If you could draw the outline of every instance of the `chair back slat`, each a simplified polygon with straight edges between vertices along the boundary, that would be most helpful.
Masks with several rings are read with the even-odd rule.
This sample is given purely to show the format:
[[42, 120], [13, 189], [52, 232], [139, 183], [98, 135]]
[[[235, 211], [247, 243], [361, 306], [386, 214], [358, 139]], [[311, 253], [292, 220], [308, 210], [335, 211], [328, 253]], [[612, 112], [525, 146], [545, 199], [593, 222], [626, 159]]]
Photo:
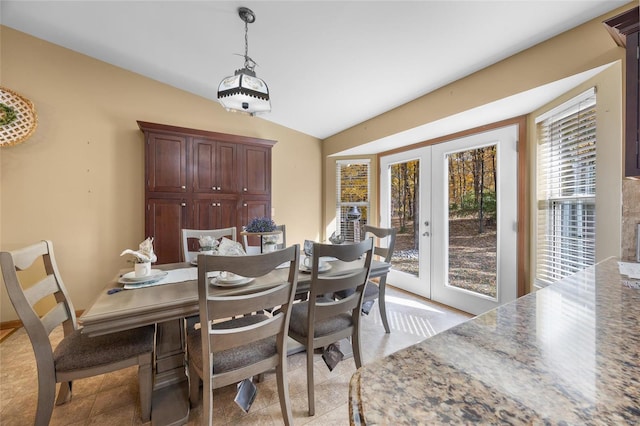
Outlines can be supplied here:
[[56, 293], [59, 291], [59, 287], [54, 275], [48, 275], [47, 277], [30, 287], [24, 290], [25, 297], [30, 305], [33, 306], [39, 301], [45, 297]]
[[394, 249], [397, 232], [395, 228], [382, 228], [369, 225], [365, 225], [363, 229], [365, 233], [365, 237], [375, 237], [375, 243], [374, 254], [381, 257], [384, 262], [390, 263]]
[[288, 303], [288, 299], [290, 294], [290, 284], [287, 282], [276, 287], [261, 292], [238, 296], [216, 297], [209, 297], [208, 301], [209, 319], [214, 320], [223, 319], [261, 310], [266, 306], [279, 306]]
[[36, 260], [48, 254], [49, 250], [46, 241], [41, 241], [41, 242], [11, 252], [12, 260], [16, 270], [20, 271], [28, 269]]
[[342, 299], [328, 303], [318, 301], [315, 305], [315, 318], [316, 322], [337, 316], [342, 313], [349, 312], [357, 308], [359, 303], [359, 293], [355, 293]]
[[41, 319], [43, 325], [48, 334], [50, 334], [52, 330], [59, 326], [61, 324], [69, 319], [69, 313], [67, 307], [64, 303], [57, 303], [55, 307], [48, 311]]
[[232, 329], [213, 329], [209, 331], [211, 347], [217, 352], [249, 344], [263, 339], [267, 337], [277, 335], [282, 329], [285, 318], [284, 314], [280, 313], [269, 319], [248, 326]]
[[229, 227], [227, 228], [214, 229], [206, 230], [182, 229], [182, 259], [186, 262], [192, 262], [198, 255], [200, 249], [198, 241], [201, 236], [209, 236], [217, 240], [226, 237], [234, 241], [237, 241], [237, 231], [235, 227]]
[[386, 248], [380, 247], [375, 247], [374, 250], [374, 255], [379, 257], [383, 259], [384, 261], [387, 258], [389, 253], [389, 249], [385, 247]]
[[275, 252], [245, 256], [240, 256], [198, 255], [198, 264], [205, 262], [207, 271], [226, 271], [247, 277], [261, 277], [271, 272], [276, 268], [271, 264], [276, 261], [281, 261], [278, 265], [290, 261], [290, 253], [283, 250], [279, 250]]
[[366, 239], [359, 243], [334, 245], [330, 244], [322, 244], [316, 243], [314, 244], [313, 253], [314, 259], [325, 256], [334, 257], [345, 262], [351, 262], [357, 260], [367, 251], [363, 249], [362, 244], [369, 244]]
[[312, 289], [312, 296], [314, 295], [331, 294], [337, 291], [348, 289], [353, 289], [365, 281], [368, 276], [368, 272], [364, 266], [361, 266], [357, 269], [351, 270], [349, 274], [331, 275], [323, 274], [325, 275], [319, 275], [314, 282], [314, 286]]

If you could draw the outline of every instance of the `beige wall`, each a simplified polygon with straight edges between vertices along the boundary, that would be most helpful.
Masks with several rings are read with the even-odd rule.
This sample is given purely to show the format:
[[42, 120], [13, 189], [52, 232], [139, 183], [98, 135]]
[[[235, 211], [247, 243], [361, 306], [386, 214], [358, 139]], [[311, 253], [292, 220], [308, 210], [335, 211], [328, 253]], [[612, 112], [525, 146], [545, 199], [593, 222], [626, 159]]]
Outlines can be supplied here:
[[[144, 237], [144, 179], [143, 136], [137, 126], [139, 120], [275, 140], [279, 141], [273, 149], [272, 177], [274, 218], [276, 222], [287, 224], [288, 243], [302, 242], [305, 238], [318, 239], [321, 234], [321, 141], [261, 119], [227, 112], [217, 103], [171, 87], [5, 27], [1, 27], [0, 85], [12, 89], [34, 102], [39, 120], [35, 134], [23, 144], [0, 150], [0, 250], [10, 250], [45, 239], [54, 241], [58, 264], [76, 309], [85, 309], [118, 270], [129, 265], [119, 255], [124, 248], [135, 248]], [[16, 318], [3, 285], [1, 292], [1, 322]], [[212, 80], [212, 94], [218, 83]]]
[[[498, 100], [607, 64], [623, 61], [624, 49], [617, 46], [602, 24], [603, 20], [636, 6], [636, 1], [625, 6], [475, 73], [379, 116], [344, 131], [325, 140], [323, 144], [323, 156], [330, 155], [456, 114]], [[609, 168], [599, 171], [599, 177], [608, 172], [608, 177], [599, 184], [599, 188], [612, 183], [607, 202], [612, 202], [606, 210], [616, 212], [617, 216], [605, 225], [599, 219], [598, 226], [618, 233], [601, 233], [608, 240], [599, 243], [599, 255], [620, 253], [620, 233], [627, 236], [629, 224], [620, 230], [620, 207], [622, 174], [620, 168], [622, 143], [621, 122], [622, 67], [618, 65], [608, 71], [618, 74], [604, 79], [604, 85], [609, 92], [606, 102], [612, 102], [613, 111], [608, 112], [607, 124], [598, 138], [613, 148], [604, 154]], [[331, 182], [335, 159], [325, 162], [325, 208], [324, 226], [329, 234], [334, 217], [335, 196]], [[529, 169], [526, 185], [530, 188], [533, 169]], [[638, 190], [638, 186], [624, 185], [631, 191]], [[640, 213], [635, 212], [635, 220], [640, 221]], [[377, 204], [377, 197], [372, 202]]]

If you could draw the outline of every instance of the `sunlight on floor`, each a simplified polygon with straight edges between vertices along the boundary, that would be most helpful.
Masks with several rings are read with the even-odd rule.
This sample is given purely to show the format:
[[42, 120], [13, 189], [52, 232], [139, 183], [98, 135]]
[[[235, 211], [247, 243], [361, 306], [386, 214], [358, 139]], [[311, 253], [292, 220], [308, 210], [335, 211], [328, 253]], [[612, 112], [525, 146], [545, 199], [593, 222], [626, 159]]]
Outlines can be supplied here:
[[444, 311], [437, 309], [432, 305], [431, 306], [414, 299], [413, 300], [406, 298], [402, 297], [398, 297], [386, 295], [385, 299], [388, 309], [390, 304], [401, 305], [405, 307], [414, 308], [441, 314], [444, 314]]
[[387, 314], [389, 323], [389, 327], [393, 330], [397, 330], [406, 333], [422, 337], [430, 337], [437, 333], [429, 320], [423, 317], [391, 309], [388, 306], [387, 310], [388, 310]]

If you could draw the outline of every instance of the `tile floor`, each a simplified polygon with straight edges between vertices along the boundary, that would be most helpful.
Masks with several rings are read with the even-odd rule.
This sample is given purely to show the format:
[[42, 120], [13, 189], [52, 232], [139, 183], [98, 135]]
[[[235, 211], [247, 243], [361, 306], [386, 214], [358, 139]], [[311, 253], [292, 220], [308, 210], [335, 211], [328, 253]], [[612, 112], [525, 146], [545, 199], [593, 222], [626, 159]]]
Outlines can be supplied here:
[[[416, 343], [468, 319], [468, 315], [388, 287], [387, 298], [387, 310], [392, 330], [390, 334], [384, 333], [376, 304], [369, 315], [362, 322], [363, 363], [367, 363]], [[72, 402], [54, 408], [50, 425], [140, 425], [136, 367], [74, 382]], [[352, 358], [344, 359], [331, 373], [317, 353], [314, 367], [316, 400], [316, 415], [308, 417], [305, 353], [289, 356], [288, 374], [294, 421], [296, 425], [348, 425], [348, 383], [356, 368]], [[24, 329], [19, 329], [0, 344], [0, 423], [4, 426], [33, 424], [37, 399], [37, 377], [32, 349]], [[258, 394], [249, 414], [245, 414], [234, 402], [235, 390], [233, 385], [214, 392], [214, 422], [218, 424], [279, 425], [283, 423], [280, 411], [274, 374], [266, 373], [264, 381], [258, 384]], [[191, 410], [189, 424], [197, 425], [201, 423], [201, 404]], [[52, 333], [52, 341], [58, 342], [62, 335], [60, 327]]]

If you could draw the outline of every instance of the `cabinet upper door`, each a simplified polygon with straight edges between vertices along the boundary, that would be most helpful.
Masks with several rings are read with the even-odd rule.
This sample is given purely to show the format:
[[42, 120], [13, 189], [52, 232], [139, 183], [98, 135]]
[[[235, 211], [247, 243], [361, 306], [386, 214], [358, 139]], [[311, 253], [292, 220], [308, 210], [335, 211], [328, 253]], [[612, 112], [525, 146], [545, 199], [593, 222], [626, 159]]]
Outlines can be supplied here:
[[243, 145], [242, 150], [241, 159], [242, 163], [241, 168], [241, 185], [240, 192], [243, 194], [258, 195], [269, 195], [271, 191], [271, 147], [247, 145]]
[[238, 173], [238, 145], [233, 143], [217, 142], [216, 157], [217, 186], [221, 189], [218, 190], [223, 193], [236, 193], [238, 190], [238, 183], [237, 179]]
[[148, 157], [147, 161], [148, 175], [148, 190], [155, 192], [187, 192], [187, 138], [181, 136], [150, 133], [148, 139], [149, 148], [147, 152]]
[[202, 193], [233, 193], [237, 192], [237, 178], [236, 180], [238, 166], [237, 155], [237, 145], [232, 143], [219, 142], [203, 138], [194, 138], [192, 142], [192, 161], [191, 168], [193, 187], [193, 192]]

